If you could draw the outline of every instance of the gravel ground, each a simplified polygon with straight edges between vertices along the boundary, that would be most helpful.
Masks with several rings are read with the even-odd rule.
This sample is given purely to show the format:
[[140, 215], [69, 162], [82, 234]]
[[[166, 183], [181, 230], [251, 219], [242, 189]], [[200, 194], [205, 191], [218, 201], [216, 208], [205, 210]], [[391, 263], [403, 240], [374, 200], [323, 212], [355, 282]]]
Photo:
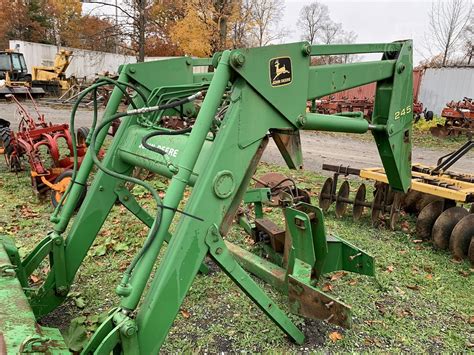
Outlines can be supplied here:
[[[370, 142], [364, 141], [344, 135], [309, 132], [301, 132], [305, 169], [328, 175], [333, 173], [320, 171], [323, 163], [338, 164], [345, 166], [349, 165], [355, 168], [363, 168], [381, 166], [380, 158], [374, 141]], [[47, 120], [56, 123], [69, 122], [71, 108], [67, 106], [53, 106], [40, 103], [40, 112], [44, 114]], [[450, 152], [442, 149], [437, 150], [418, 147], [413, 148], [413, 161], [428, 165], [434, 165], [439, 157]], [[18, 123], [19, 117], [16, 113], [16, 105], [12, 103], [0, 102], [0, 118], [11, 121], [14, 128]], [[263, 155], [264, 161], [281, 165], [285, 165], [284, 161], [272, 140]], [[474, 170], [474, 155], [472, 153], [456, 163], [454, 170], [471, 174]], [[92, 117], [91, 109], [79, 108], [76, 117], [76, 128], [90, 125]], [[23, 103], [30, 112], [34, 112], [31, 104]]]

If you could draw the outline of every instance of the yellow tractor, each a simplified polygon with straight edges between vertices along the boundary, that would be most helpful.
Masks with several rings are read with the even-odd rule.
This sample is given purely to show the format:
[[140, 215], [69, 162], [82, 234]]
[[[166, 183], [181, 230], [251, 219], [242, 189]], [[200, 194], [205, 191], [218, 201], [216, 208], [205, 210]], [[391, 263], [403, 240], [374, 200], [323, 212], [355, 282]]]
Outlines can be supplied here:
[[48, 92], [60, 94], [60, 91], [67, 91], [71, 85], [69, 79], [66, 79], [66, 75], [65, 73], [71, 61], [73, 52], [66, 50], [60, 50], [55, 57], [54, 64], [51, 66], [32, 66], [32, 78], [34, 86], [41, 87]]
[[26, 94], [29, 92], [33, 95], [43, 95], [45, 92], [43, 88], [36, 87], [32, 87], [32, 78], [31, 74], [28, 74], [28, 71], [24, 57], [22, 53], [15, 52], [12, 50], [6, 50], [4, 51], [0, 51], [0, 95], [2, 96], [12, 94]]

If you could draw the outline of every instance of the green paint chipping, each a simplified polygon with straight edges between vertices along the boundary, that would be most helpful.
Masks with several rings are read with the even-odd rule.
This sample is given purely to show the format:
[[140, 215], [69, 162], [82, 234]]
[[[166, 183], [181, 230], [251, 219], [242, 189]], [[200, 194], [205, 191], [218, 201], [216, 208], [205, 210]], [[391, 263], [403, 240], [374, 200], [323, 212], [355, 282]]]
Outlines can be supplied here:
[[2, 244], [7, 237], [0, 237], [0, 297], [3, 301], [0, 311], [0, 353], [13, 354], [19, 352], [23, 353], [29, 352], [59, 354], [69, 353], [63, 341], [60, 333], [58, 329], [44, 328], [40, 327], [37, 323], [26, 296], [16, 276], [15, 269], [10, 260]]

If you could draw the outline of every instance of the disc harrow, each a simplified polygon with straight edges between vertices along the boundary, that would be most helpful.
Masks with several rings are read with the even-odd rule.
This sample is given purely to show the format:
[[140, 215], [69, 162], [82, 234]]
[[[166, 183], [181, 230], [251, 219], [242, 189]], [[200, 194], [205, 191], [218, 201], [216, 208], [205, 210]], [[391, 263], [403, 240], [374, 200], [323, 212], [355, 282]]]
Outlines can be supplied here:
[[[373, 226], [384, 225], [395, 231], [401, 211], [417, 216], [415, 231], [417, 238], [426, 241], [431, 241], [436, 249], [443, 250], [449, 250], [456, 260], [469, 259], [474, 265], [474, 175], [442, 170], [451, 166], [449, 157], [434, 168], [417, 164], [412, 166], [412, 187], [407, 193], [395, 192], [389, 187], [383, 168], [358, 169], [327, 164], [323, 164], [323, 170], [335, 172], [333, 176], [326, 179], [319, 195], [319, 206], [326, 212], [335, 201], [335, 216], [341, 218], [346, 214], [348, 204], [352, 204], [352, 216], [355, 221], [360, 220], [366, 209], [370, 210], [370, 217]], [[367, 190], [365, 183], [359, 185], [353, 198], [349, 197], [351, 188], [347, 179], [342, 182], [337, 190], [338, 180], [341, 175], [345, 178], [352, 174], [375, 183], [372, 202], [366, 200]], [[461, 148], [473, 145], [471, 140]]]

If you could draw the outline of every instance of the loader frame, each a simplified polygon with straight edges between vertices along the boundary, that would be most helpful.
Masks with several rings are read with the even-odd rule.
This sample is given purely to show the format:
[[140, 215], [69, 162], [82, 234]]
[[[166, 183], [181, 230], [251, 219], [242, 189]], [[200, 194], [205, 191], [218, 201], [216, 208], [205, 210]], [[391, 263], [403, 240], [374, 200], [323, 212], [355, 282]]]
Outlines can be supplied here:
[[[298, 130], [302, 129], [357, 133], [373, 132], [389, 182], [394, 189], [407, 191], [410, 184], [411, 125], [412, 119], [412, 41], [400, 42], [377, 44], [311, 46], [306, 42], [221, 52], [211, 60], [184, 58], [124, 65], [121, 69], [117, 87], [113, 91], [100, 126], [95, 128], [90, 145], [64, 203], [52, 215], [53, 231], [22, 261], [14, 245], [5, 238], [0, 246], [0, 257], [8, 254], [9, 260], [3, 267], [6, 277], [16, 275], [36, 318], [49, 313], [65, 300], [77, 272], [114, 204], [119, 201], [152, 231], [134, 262], [134, 268], [125, 275], [115, 291], [122, 300], [95, 333], [82, 353], [108, 354], [112, 351], [127, 354], [149, 354], [158, 352], [198, 271], [204, 270], [203, 261], [208, 254], [236, 284], [295, 342], [302, 343], [305, 336], [243, 269], [224, 240], [270, 136], [274, 138], [289, 168], [302, 169], [302, 156]], [[312, 275], [343, 268], [343, 263], [328, 252], [323, 217], [318, 208], [308, 207], [301, 210], [288, 210], [291, 228], [300, 230], [291, 234], [293, 239], [291, 268], [287, 263], [284, 279], [296, 280], [289, 296], [294, 301], [292, 307], [299, 314], [311, 313], [298, 297], [313, 283]], [[361, 118], [306, 113], [306, 101], [370, 82], [378, 82], [372, 123]], [[171, 179], [166, 195], [157, 207], [157, 216], [153, 217], [139, 205], [124, 185], [136, 165]], [[133, 85], [138, 91], [132, 98], [133, 106], [125, 115], [77, 214], [71, 224], [71, 218], [94, 164], [99, 164], [95, 155], [101, 147], [124, 93], [125, 85]], [[201, 97], [206, 92], [192, 130], [174, 135], [159, 125], [161, 117], [170, 112], [166, 109], [152, 110], [168, 105], [174, 101]], [[382, 52], [382, 61], [316, 66], [310, 66], [310, 56]], [[30, 334], [7, 319], [4, 323], [7, 349], [15, 351]], [[38, 289], [31, 289], [27, 279], [45, 258], [49, 258], [51, 269], [45, 282]], [[348, 266], [351, 271], [373, 274], [373, 259], [364, 253], [365, 264], [354, 262]], [[152, 132], [163, 133], [149, 140], [149, 144], [166, 152], [162, 155], [144, 148], [143, 137]], [[153, 278], [149, 279], [164, 241], [169, 244]], [[210, 66], [216, 68], [213, 73], [193, 74], [193, 66]], [[187, 187], [193, 188], [183, 212], [177, 211]], [[362, 251], [350, 245], [344, 257], [354, 260]], [[304, 239], [303, 226], [312, 227], [313, 242]], [[195, 106], [183, 102], [181, 110], [191, 116]], [[180, 214], [176, 228], [171, 237], [169, 229], [176, 214]], [[43, 346], [48, 342], [36, 333], [37, 344]], [[0, 275], [0, 290], [7, 280]], [[8, 311], [15, 318], [15, 307]]]

